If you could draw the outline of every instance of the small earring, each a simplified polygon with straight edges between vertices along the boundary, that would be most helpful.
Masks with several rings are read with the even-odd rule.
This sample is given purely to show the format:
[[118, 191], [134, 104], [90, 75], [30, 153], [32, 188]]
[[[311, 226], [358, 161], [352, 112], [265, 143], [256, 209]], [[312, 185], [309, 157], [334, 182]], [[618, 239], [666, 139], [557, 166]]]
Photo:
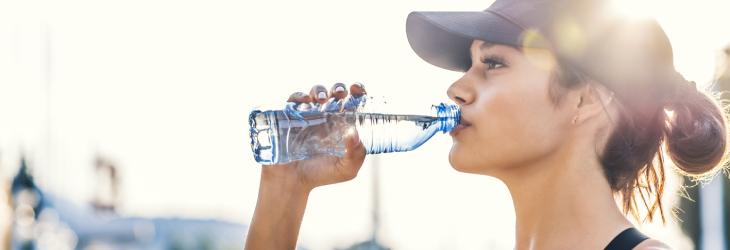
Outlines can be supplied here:
[[574, 126], [577, 122], [579, 116], [577, 115], [575, 116], [574, 117], [572, 121], [572, 123]]

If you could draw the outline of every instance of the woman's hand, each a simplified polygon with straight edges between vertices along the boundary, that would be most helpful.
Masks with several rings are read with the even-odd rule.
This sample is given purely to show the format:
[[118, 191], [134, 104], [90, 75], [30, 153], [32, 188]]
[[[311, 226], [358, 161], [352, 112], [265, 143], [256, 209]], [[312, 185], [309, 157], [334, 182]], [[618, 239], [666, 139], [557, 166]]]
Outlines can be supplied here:
[[347, 181], [353, 179], [357, 174], [364, 160], [365, 154], [365, 150], [358, 137], [357, 132], [350, 135], [345, 138], [346, 152], [343, 157], [327, 156], [319, 156], [309, 160], [295, 161], [289, 163], [283, 164], [264, 166], [262, 168], [261, 182], [274, 183], [308, 192], [316, 187], [331, 184]]
[[[365, 150], [359, 139], [357, 132], [353, 129], [353, 133], [345, 137], [346, 152], [343, 157], [327, 156], [319, 156], [309, 160], [295, 161], [284, 164], [262, 166], [262, 181], [276, 182], [286, 186], [291, 186], [308, 191], [319, 186], [342, 182], [353, 179], [357, 174], [363, 162], [365, 155]], [[293, 93], [287, 101], [300, 105], [310, 105], [309, 109], [326, 105], [320, 109], [345, 110], [344, 104], [348, 94], [346, 86], [341, 83], [335, 83], [329, 91], [322, 85], [316, 85], [311, 88], [309, 95], [299, 92]], [[353, 95], [359, 97], [365, 93], [363, 85], [356, 82], [350, 88]]]
[[[246, 241], [246, 249], [294, 249], [309, 193], [313, 189], [319, 186], [342, 182], [353, 179], [357, 174], [364, 160], [365, 150], [359, 139], [356, 131], [345, 138], [346, 151], [343, 157], [327, 156], [320, 156], [307, 160], [295, 161], [284, 164], [262, 166], [260, 185], [257, 204]], [[339, 104], [339, 110], [345, 110], [345, 99], [348, 94], [344, 84], [339, 83], [334, 85], [329, 92], [321, 85], [314, 86], [308, 95], [298, 92], [291, 95], [287, 101], [293, 102], [298, 106], [307, 104], [308, 108], [332, 108], [322, 106], [335, 103], [327, 101], [331, 98]], [[362, 84], [353, 84], [350, 89], [354, 97], [359, 97], [366, 93]]]

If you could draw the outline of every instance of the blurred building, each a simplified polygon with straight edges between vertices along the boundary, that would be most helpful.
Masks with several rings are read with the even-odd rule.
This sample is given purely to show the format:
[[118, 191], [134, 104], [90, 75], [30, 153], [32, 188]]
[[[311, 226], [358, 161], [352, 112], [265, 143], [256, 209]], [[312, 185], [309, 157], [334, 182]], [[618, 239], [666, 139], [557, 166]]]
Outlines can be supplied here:
[[247, 228], [243, 225], [214, 220], [175, 218], [148, 218], [120, 216], [112, 212], [115, 206], [95, 200], [92, 204], [78, 205], [56, 196], [44, 190], [35, 183], [32, 169], [23, 158], [19, 171], [12, 181], [12, 205], [15, 210], [12, 232], [12, 249], [51, 249], [55, 250], [74, 249], [222, 249], [242, 249]]

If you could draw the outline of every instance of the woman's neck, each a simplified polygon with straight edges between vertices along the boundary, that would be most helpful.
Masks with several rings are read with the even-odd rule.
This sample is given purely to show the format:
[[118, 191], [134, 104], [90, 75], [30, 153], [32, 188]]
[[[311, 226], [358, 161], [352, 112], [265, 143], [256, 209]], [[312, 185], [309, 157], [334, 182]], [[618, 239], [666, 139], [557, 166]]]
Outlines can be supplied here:
[[631, 225], [618, 208], [609, 185], [604, 176], [596, 156], [592, 154], [577, 154], [565, 148], [562, 153], [558, 152], [540, 160], [538, 164], [533, 164], [513, 170], [499, 178], [506, 183], [512, 196], [516, 213], [516, 249], [603, 249], [613, 237]]

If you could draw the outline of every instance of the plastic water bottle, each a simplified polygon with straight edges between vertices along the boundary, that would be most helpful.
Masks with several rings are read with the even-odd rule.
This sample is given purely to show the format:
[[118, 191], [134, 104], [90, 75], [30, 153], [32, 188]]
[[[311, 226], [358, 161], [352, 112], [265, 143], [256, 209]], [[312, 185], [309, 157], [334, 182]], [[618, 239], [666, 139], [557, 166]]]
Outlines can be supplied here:
[[456, 127], [460, 119], [460, 109], [455, 105], [441, 104], [432, 106], [432, 116], [414, 115], [404, 115], [373, 113], [362, 113], [354, 111], [339, 112], [319, 111], [297, 111], [293, 109], [261, 111], [257, 110], [250, 113], [249, 118], [251, 144], [255, 160], [259, 163], [265, 165], [285, 163], [297, 160], [304, 160], [320, 155], [332, 155], [342, 157], [345, 152], [344, 137], [356, 129], [368, 155], [373, 154], [410, 151], [416, 149], [438, 132], [447, 133]]

